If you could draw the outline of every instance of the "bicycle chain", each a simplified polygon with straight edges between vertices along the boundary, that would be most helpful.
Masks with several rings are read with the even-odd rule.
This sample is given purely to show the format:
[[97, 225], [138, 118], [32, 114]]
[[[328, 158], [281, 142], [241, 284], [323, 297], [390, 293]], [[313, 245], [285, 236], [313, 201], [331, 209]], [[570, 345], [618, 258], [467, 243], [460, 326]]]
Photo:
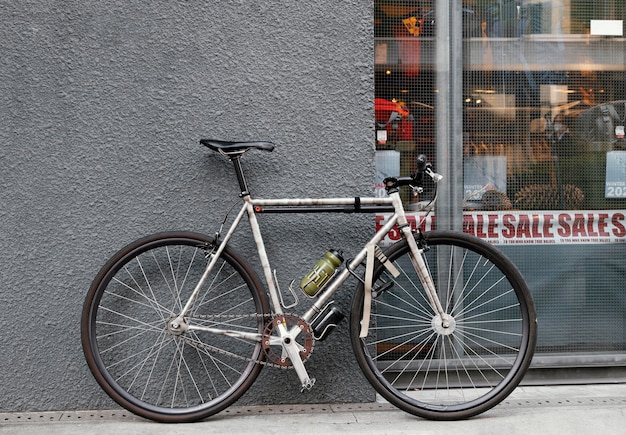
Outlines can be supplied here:
[[[202, 348], [206, 350], [210, 350], [216, 353], [237, 359], [262, 365], [268, 367], [283, 369], [293, 369], [293, 364], [285, 365], [273, 363], [265, 360], [262, 361], [239, 355], [233, 353], [210, 345], [199, 341], [194, 341], [182, 335], [177, 337], [194, 348]], [[269, 319], [263, 330], [268, 330], [268, 326], [275, 317], [270, 314], [231, 315], [217, 315], [199, 315], [189, 316], [189, 318], [202, 319], [209, 320], [221, 318], [246, 318], [244, 317]], [[313, 352], [315, 345], [315, 340], [312, 340], [311, 347], [308, 356], [303, 362], [307, 360]], [[299, 318], [299, 316], [288, 313], [284, 313], [279, 316], [291, 316]], [[262, 340], [268, 339], [271, 337], [267, 334], [262, 334]], [[264, 353], [267, 358], [267, 354], [264, 349]]]

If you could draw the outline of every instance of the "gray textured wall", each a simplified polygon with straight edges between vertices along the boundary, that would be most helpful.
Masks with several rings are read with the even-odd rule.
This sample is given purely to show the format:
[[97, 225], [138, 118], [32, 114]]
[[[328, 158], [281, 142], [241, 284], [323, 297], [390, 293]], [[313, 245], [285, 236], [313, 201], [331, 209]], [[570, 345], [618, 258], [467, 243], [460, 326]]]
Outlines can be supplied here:
[[[0, 411], [106, 408], [115, 406], [96, 384], [86, 366], [80, 345], [79, 321], [84, 295], [98, 269], [119, 247], [140, 236], [161, 230], [186, 229], [211, 233], [236, 195], [233, 173], [227, 162], [200, 146], [197, 139], [208, 137], [237, 140], [260, 139], [276, 142], [275, 153], [250, 153], [244, 161], [253, 194], [266, 197], [370, 194], [373, 180], [373, 47], [371, 2], [357, 0], [304, 2], [291, 0], [197, 2], [177, 1], [68, 1], [0, 0], [0, 47], [0, 322]], [[319, 344], [307, 367], [318, 382], [311, 392], [300, 395], [296, 373], [267, 369], [243, 400], [256, 403], [368, 400], [374, 397], [352, 358], [346, 321], [327, 341]], [[330, 245], [349, 250], [374, 226], [370, 217], [318, 216], [283, 216], [262, 219], [263, 227], [279, 236], [267, 241], [270, 257], [279, 267], [284, 288], [292, 278], [299, 278]], [[238, 250], [249, 250], [249, 240], [244, 236], [236, 242]], [[343, 290], [339, 302], [346, 307], [350, 293]]]

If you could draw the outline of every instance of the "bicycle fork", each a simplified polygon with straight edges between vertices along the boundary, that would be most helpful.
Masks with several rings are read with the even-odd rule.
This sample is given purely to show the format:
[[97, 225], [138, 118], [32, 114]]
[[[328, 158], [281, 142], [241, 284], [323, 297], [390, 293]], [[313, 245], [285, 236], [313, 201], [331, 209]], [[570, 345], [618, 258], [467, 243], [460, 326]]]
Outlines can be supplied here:
[[410, 229], [407, 227], [402, 229], [405, 236], [411, 252], [410, 258], [420, 281], [424, 289], [432, 309], [441, 320], [441, 326], [445, 329], [450, 327], [450, 320], [444, 310], [438, 295], [430, 272], [427, 267], [423, 257], [422, 252], [411, 233]]
[[[409, 246], [411, 262], [426, 294], [431, 307], [435, 315], [433, 322], [433, 326], [437, 329], [442, 328], [446, 336], [453, 331], [447, 329], [453, 325], [453, 319], [445, 313], [430, 272], [422, 254], [422, 250], [416, 242], [405, 214], [402, 212], [398, 214], [397, 220], [398, 226]], [[403, 210], [398, 192], [394, 192], [390, 194], [396, 210]]]
[[[396, 211], [395, 217], [384, 226], [381, 231], [385, 233], [397, 224], [410, 249], [410, 260], [427, 297], [434, 314], [433, 323], [433, 328], [438, 331], [442, 331], [443, 335], [448, 335], [453, 331], [454, 319], [445, 313], [430, 272], [422, 254], [422, 250], [416, 242], [413, 233], [404, 213], [400, 197], [397, 192], [389, 192]], [[366, 270], [364, 284], [364, 302], [360, 336], [362, 338], [367, 337], [373, 287], [374, 251], [379, 240], [376, 236], [367, 245]], [[396, 278], [399, 273], [391, 264], [385, 261], [383, 264]]]

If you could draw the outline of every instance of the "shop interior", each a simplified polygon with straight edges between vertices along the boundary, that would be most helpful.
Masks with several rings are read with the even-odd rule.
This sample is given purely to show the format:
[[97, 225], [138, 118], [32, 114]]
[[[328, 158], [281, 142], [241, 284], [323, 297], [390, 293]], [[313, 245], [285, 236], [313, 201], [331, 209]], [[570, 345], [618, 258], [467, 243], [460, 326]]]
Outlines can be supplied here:
[[[463, 109], [463, 142], [464, 168], [464, 209], [568, 209], [618, 209], [626, 206], [626, 186], [618, 192], [606, 192], [607, 152], [626, 150], [624, 127], [626, 123], [625, 49], [623, 28], [615, 29], [616, 18], [625, 16], [623, 2], [563, 0], [541, 1], [501, 0], [463, 1], [463, 94], [457, 98]], [[432, 161], [436, 160], [435, 109], [437, 102], [436, 76], [437, 22], [434, 1], [403, 1], [375, 0], [375, 87], [376, 147], [382, 172], [397, 170], [403, 174], [410, 172], [416, 155], [423, 152]], [[413, 208], [419, 209], [430, 198], [426, 195]], [[606, 28], [596, 26], [597, 22], [606, 22]]]

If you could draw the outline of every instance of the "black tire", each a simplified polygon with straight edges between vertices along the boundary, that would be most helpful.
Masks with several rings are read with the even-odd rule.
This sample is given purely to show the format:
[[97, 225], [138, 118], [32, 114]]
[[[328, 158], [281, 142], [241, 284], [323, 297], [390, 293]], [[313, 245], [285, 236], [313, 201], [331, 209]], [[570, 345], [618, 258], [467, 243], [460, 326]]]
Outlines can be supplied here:
[[390, 247], [385, 253], [401, 273], [396, 279], [378, 261], [374, 270], [373, 289], [382, 293], [372, 298], [369, 332], [366, 338], [359, 337], [364, 295], [362, 283], [357, 289], [351, 310], [351, 339], [357, 360], [369, 382], [388, 401], [404, 411], [424, 418], [436, 420], [457, 420], [472, 417], [495, 406], [508, 396], [521, 381], [532, 359], [536, 338], [536, 317], [530, 292], [520, 272], [500, 251], [479, 239], [459, 232], [433, 231], [424, 235], [429, 248], [424, 256], [436, 286], [445, 313], [453, 317], [447, 329], [430, 306], [410, 260], [408, 244], [403, 240]]
[[[176, 334], [168, 326], [169, 321], [179, 314], [207, 265], [207, 250], [213, 241], [210, 237], [190, 232], [171, 232], [152, 235], [130, 244], [116, 254], [102, 269], [93, 282], [86, 298], [82, 315], [81, 328], [82, 345], [88, 365], [97, 381], [110, 397], [123, 407], [145, 418], [163, 422], [191, 422], [213, 415], [233, 403], [249, 388], [260, 372], [264, 355], [261, 342], [255, 342], [194, 330]], [[206, 281], [199, 297], [188, 312], [187, 321], [197, 326], [234, 329], [261, 334], [265, 326], [265, 316], [269, 311], [267, 299], [257, 276], [241, 258], [226, 248]]]

